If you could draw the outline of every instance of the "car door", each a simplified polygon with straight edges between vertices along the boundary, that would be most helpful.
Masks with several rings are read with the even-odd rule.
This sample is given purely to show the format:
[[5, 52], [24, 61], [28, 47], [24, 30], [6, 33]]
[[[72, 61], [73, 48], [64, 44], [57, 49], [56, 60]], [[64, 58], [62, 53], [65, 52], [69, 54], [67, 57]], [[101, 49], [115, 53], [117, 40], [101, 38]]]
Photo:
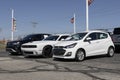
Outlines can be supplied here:
[[97, 33], [98, 39], [100, 45], [98, 45], [98, 51], [99, 53], [97, 54], [105, 54], [106, 50], [108, 50], [108, 46], [107, 45], [109, 40], [107, 39], [108, 35], [105, 33]]
[[100, 42], [98, 38], [98, 34], [95, 32], [90, 34], [85, 38], [89, 38], [92, 39], [88, 41], [84, 41], [85, 43], [84, 47], [86, 51], [86, 56], [90, 56], [99, 54]]

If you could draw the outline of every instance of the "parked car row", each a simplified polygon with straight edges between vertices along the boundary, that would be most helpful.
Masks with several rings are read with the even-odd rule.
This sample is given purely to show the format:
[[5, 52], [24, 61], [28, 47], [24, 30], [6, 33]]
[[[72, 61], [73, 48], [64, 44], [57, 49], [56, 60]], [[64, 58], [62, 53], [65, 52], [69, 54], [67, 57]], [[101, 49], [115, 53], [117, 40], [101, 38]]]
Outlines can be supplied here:
[[[32, 41], [22, 44], [21, 43], [21, 48], [18, 49], [23, 53], [23, 55], [26, 57], [33, 56], [37, 56], [41, 55], [45, 57], [53, 57], [54, 59], [58, 58], [67, 59], [74, 59], [78, 61], [83, 61], [86, 57], [91, 56], [102, 55], [106, 55], [110, 57], [112, 57], [114, 54], [114, 49], [115, 49], [114, 45], [110, 36], [107, 32], [95, 30], [93, 31], [87, 31], [70, 35], [68, 34], [61, 34], [51, 35], [47, 37], [41, 41], [34, 41], [30, 42]], [[11, 48], [6, 47], [7, 52], [8, 51], [11, 51]], [[9, 43], [6, 45], [8, 46], [11, 44]]]

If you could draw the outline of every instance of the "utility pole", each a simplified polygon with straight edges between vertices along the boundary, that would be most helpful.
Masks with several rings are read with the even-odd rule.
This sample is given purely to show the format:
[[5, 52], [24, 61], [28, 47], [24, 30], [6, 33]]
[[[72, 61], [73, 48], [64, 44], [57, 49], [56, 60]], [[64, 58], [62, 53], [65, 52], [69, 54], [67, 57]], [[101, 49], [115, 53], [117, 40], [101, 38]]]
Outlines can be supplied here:
[[14, 26], [13, 22], [14, 16], [14, 10], [12, 8], [12, 19], [11, 24], [12, 22], [11, 28], [12, 32], [11, 30], [11, 39], [13, 42], [13, 38], [14, 36], [13, 37], [14, 33], [14, 28], [13, 30]]

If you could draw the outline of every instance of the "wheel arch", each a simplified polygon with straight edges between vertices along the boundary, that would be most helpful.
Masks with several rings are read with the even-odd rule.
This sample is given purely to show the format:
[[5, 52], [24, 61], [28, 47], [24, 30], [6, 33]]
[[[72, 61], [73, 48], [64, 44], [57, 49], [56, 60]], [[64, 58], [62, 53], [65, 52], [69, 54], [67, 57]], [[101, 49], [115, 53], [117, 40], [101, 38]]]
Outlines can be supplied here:
[[[108, 49], [107, 54], [108, 57], [113, 57], [114, 56], [115, 50], [114, 46], [110, 46]], [[110, 52], [111, 47], [113, 49], [113, 53]]]
[[[42, 54], [44, 57], [52, 57], [52, 52], [53, 46], [51, 45], [46, 45], [43, 47]], [[50, 53], [49, 50], [46, 54], [46, 49], [47, 49], [50, 48]]]
[[115, 47], [111, 45], [110, 45], [108, 49], [111, 48], [113, 48], [115, 51]]
[[82, 50], [84, 53], [86, 58], [86, 52], [84, 48], [81, 48], [77, 49], [75, 56], [79, 50]]
[[48, 47], [48, 46], [53, 48], [53, 46], [48, 44], [49, 45], [46, 45], [42, 48]]
[[42, 52], [43, 54], [46, 47], [50, 47], [53, 48], [53, 46], [48, 44], [49, 45], [45, 45], [43, 48]]

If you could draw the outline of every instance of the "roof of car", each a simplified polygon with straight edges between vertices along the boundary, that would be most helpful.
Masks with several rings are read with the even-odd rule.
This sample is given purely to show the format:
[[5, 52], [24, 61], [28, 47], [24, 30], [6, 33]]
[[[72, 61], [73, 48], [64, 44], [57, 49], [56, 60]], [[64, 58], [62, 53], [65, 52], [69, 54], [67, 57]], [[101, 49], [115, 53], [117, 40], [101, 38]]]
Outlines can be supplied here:
[[27, 34], [30, 35], [51, 35], [48, 33], [34, 33], [32, 34]]
[[106, 34], [106, 31], [100, 30], [91, 30], [87, 31], [83, 31], [78, 33], [87, 32], [105, 32]]
[[71, 34], [51, 34], [53, 35], [64, 36], [68, 35], [69, 36]]

